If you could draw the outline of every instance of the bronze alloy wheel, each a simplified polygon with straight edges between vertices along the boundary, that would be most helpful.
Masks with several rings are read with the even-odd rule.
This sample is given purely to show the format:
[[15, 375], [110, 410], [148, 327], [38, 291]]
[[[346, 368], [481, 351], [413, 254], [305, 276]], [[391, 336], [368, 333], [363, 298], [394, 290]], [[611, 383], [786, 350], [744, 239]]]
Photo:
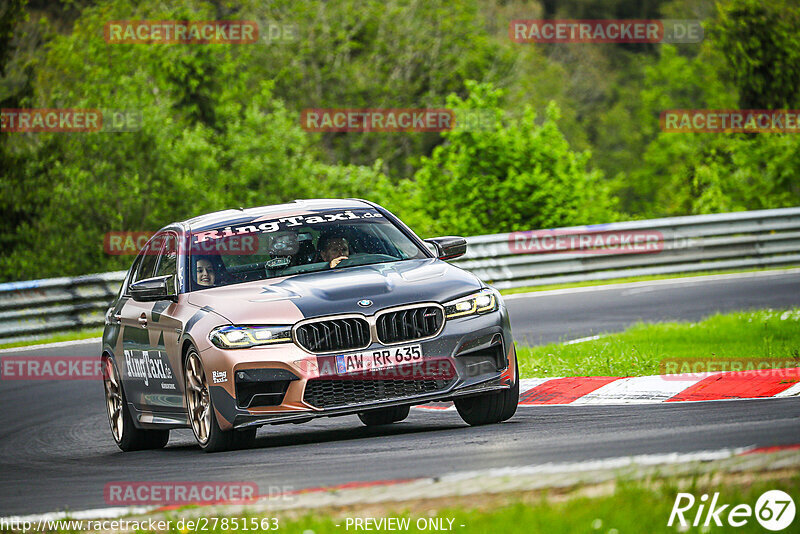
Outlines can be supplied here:
[[122, 441], [123, 431], [123, 407], [122, 392], [118, 375], [114, 364], [110, 358], [104, 358], [104, 382], [106, 398], [106, 405], [108, 418], [113, 437], [118, 444]]
[[115, 441], [122, 451], [156, 449], [164, 447], [168, 443], [170, 431], [166, 429], [153, 429], [137, 428], [128, 405], [123, 386], [122, 376], [118, 371], [113, 359], [109, 356], [104, 355], [102, 360], [104, 385], [107, 414], [111, 431]]
[[212, 412], [209, 389], [202, 363], [197, 353], [192, 349], [188, 354], [185, 364], [186, 399], [189, 418], [193, 431], [198, 442], [203, 445], [208, 442], [211, 425]]
[[190, 423], [199, 445], [206, 452], [216, 452], [250, 447], [255, 439], [257, 428], [253, 427], [240, 430], [221, 430], [217, 421], [208, 383], [202, 362], [196, 350], [192, 348], [188, 353], [184, 366], [186, 402]]

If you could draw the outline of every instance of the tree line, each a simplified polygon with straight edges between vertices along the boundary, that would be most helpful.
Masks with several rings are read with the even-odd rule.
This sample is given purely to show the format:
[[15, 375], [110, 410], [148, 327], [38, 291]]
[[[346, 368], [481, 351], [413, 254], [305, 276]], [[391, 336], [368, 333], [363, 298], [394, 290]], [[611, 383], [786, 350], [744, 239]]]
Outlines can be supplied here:
[[[408, 222], [420, 235], [453, 234], [472, 235], [656, 217], [800, 205], [798, 134], [668, 133], [659, 130], [659, 113], [667, 109], [798, 109], [800, 103], [800, 7], [787, 0], [766, 3], [755, 0], [653, 0], [481, 1], [344, 0], [339, 2], [182, 0], [153, 4], [124, 0], [7, 0], [0, 9], [0, 108], [83, 108], [136, 111], [141, 122], [134, 131], [70, 133], [0, 133], [0, 281], [17, 280], [127, 268], [131, 258], [105, 254], [102, 241], [106, 232], [155, 230], [170, 222], [224, 208], [262, 205], [312, 197], [361, 197], [377, 201]], [[508, 39], [508, 22], [523, 18], [647, 18], [702, 19], [705, 37], [700, 44], [519, 44]], [[445, 108], [480, 111], [488, 120], [479, 128], [458, 128], [445, 132], [394, 133], [310, 132], [301, 128], [300, 115], [307, 108]], [[292, 25], [293, 37], [252, 44], [111, 44], [103, 37], [106, 23], [117, 20], [249, 20]]]

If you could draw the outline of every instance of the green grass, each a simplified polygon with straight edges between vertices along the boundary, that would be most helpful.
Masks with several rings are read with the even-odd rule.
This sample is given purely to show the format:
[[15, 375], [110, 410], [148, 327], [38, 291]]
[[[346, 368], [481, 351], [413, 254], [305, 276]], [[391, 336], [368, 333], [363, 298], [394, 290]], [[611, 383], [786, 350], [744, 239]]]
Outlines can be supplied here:
[[[432, 510], [437, 518], [453, 518], [453, 531], [467, 534], [524, 533], [568, 534], [581, 532], [616, 533], [636, 533], [677, 532], [676, 526], [666, 527], [678, 491], [694, 493], [698, 499], [706, 491], [720, 491], [719, 503], [748, 504], [753, 508], [758, 498], [764, 491], [776, 489], [774, 483], [761, 483], [747, 489], [726, 487], [709, 489], [685, 488], [679, 490], [670, 485], [658, 490], [645, 488], [640, 484], [622, 484], [613, 495], [597, 498], [581, 497], [559, 502], [544, 495], [533, 502], [518, 501], [502, 507], [483, 510], [456, 508]], [[345, 531], [343, 520], [308, 516], [303, 520], [286, 524], [285, 532], [301, 532], [312, 530], [315, 534], [340, 533]], [[755, 518], [751, 518], [743, 528], [716, 527], [718, 532], [765, 532]], [[782, 485], [787, 493], [797, 496], [800, 489], [800, 476]], [[400, 514], [412, 518], [410, 532], [424, 532], [417, 529], [415, 523], [420, 516]], [[690, 528], [687, 532], [708, 532], [699, 528]], [[695, 518], [693, 513], [688, 516], [689, 522]]]
[[759, 268], [743, 270], [717, 270], [701, 271], [690, 273], [683, 273], [659, 275], [653, 275], [633, 277], [624, 277], [605, 280], [596, 280], [581, 282], [543, 285], [537, 286], [530, 286], [500, 290], [500, 294], [507, 295], [561, 289], [580, 287], [587, 287], [604, 285], [670, 279], [695, 277], [712, 275], [783, 270], [796, 268], [799, 266], [793, 265], [792, 266], [763, 268]]
[[[754, 508], [759, 495], [768, 490], [777, 489], [775, 483], [758, 483], [748, 488], [724, 487], [676, 489], [672, 484], [656, 489], [645, 488], [640, 484], [622, 484], [613, 495], [597, 498], [581, 497], [559, 502], [544, 495], [532, 502], [526, 502], [521, 499], [498, 508], [478, 509], [450, 508], [430, 511], [435, 518], [453, 519], [453, 532], [466, 534], [523, 533], [569, 534], [576, 533], [637, 533], [678, 532], [677, 526], [666, 527], [678, 491], [693, 493], [697, 499], [705, 492], [720, 492], [718, 504], [732, 503], [720, 517], [724, 521], [733, 505], [746, 504]], [[344, 519], [309, 515], [302, 519], [281, 524], [281, 530], [288, 533], [301, 533], [311, 530], [316, 534], [339, 533], [346, 532]], [[752, 516], [742, 528], [732, 528], [725, 524], [721, 527], [711, 527], [714, 532], [766, 532]], [[786, 493], [797, 496], [800, 488], [800, 476], [780, 485]], [[402, 512], [390, 517], [407, 517], [411, 518], [409, 532], [431, 532], [416, 528], [416, 522], [422, 516]], [[692, 522], [697, 511], [697, 504], [684, 517]], [[686, 532], [710, 532], [691, 526]]]
[[520, 374], [523, 378], [555, 376], [640, 376], [661, 374], [661, 360], [688, 358], [723, 359], [777, 359], [794, 362], [800, 367], [800, 307], [789, 310], [766, 310], [715, 315], [698, 323], [676, 323], [638, 324], [621, 333], [604, 336], [596, 340], [568, 345], [556, 343], [537, 347], [517, 346]]
[[97, 337], [101, 337], [103, 332], [102, 328], [86, 329], [73, 332], [67, 332], [48, 336], [32, 340], [19, 341], [11, 343], [0, 343], [0, 349], [5, 348], [10, 348], [34, 345], [67, 341], [86, 339]]

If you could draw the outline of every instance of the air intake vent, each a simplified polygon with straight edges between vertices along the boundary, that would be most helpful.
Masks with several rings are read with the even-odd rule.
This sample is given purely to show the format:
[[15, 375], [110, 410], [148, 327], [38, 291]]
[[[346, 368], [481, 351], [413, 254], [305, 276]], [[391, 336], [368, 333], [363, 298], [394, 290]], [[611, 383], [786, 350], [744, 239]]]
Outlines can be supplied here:
[[444, 316], [442, 309], [434, 305], [414, 308], [408, 308], [381, 314], [377, 320], [377, 334], [381, 343], [389, 344], [415, 340], [430, 337], [437, 334], [442, 327]]
[[356, 318], [341, 318], [339, 319], [323, 320], [307, 323], [297, 327], [295, 335], [298, 344], [310, 352], [321, 353], [350, 350], [362, 348], [366, 348], [370, 343], [369, 325], [364, 319]]
[[314, 379], [307, 382], [304, 397], [304, 401], [319, 408], [330, 408], [369, 403], [384, 400], [419, 396], [445, 390], [452, 383], [452, 379], [380, 380], [340, 380]]

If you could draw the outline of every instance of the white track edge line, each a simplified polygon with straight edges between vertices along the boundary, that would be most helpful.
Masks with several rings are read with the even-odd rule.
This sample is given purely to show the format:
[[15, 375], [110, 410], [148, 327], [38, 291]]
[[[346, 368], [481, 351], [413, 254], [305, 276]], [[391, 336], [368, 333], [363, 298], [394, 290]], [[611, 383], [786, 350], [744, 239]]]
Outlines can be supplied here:
[[761, 271], [742, 273], [734, 273], [710, 275], [691, 276], [667, 279], [599, 285], [537, 291], [507, 295], [502, 295], [503, 301], [525, 298], [530, 298], [597, 291], [664, 285], [680, 284], [743, 278], [753, 278], [800, 273], [800, 267], [790, 269]]

